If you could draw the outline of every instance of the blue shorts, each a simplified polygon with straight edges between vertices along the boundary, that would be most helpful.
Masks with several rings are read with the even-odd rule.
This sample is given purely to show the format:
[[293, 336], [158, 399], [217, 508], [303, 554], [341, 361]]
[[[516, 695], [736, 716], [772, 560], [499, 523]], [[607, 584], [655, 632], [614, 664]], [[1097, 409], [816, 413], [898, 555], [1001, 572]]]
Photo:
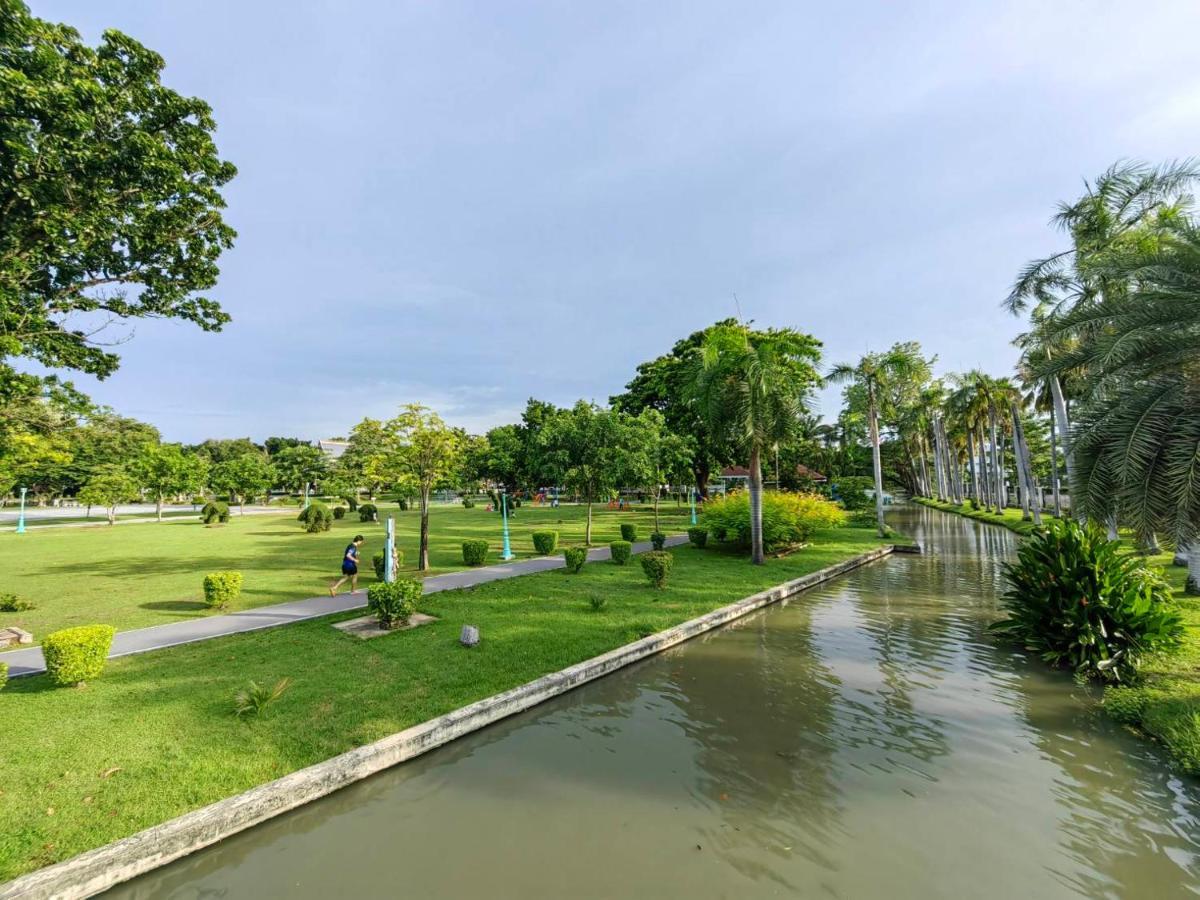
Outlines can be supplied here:
[[348, 561], [345, 561], [342, 566], [342, 573], [347, 576], [357, 575], [358, 571], [357, 565]]

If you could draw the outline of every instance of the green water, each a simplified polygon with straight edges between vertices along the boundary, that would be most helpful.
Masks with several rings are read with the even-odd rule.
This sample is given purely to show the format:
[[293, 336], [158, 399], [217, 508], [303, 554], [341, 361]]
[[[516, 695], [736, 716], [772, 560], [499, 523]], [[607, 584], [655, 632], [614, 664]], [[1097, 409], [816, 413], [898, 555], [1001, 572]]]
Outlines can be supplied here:
[[1173, 774], [1157, 750], [1117, 729], [1096, 711], [1093, 693], [990, 639], [985, 626], [997, 617], [999, 563], [1014, 551], [1014, 534], [920, 507], [894, 511], [893, 524], [922, 541], [928, 554], [891, 558], [539, 707], [115, 890], [118, 897], [711, 898], [803, 897], [916, 898], [1104, 896], [1162, 898], [1200, 894], [1200, 787]]

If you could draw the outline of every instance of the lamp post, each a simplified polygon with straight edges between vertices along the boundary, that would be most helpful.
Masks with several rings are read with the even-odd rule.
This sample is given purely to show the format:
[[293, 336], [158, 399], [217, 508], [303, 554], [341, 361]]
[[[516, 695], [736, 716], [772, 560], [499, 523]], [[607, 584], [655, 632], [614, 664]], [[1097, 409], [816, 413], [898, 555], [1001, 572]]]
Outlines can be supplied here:
[[304, 485], [304, 495], [303, 508], [308, 509], [310, 504], [309, 495], [309, 483], [306, 481]]
[[507, 511], [507, 496], [506, 491], [501, 490], [501, 504], [503, 535], [503, 548], [502, 559], [506, 561], [513, 559], [513, 554], [511, 550]]
[[393, 567], [395, 541], [394, 518], [389, 516], [386, 521], [385, 526], [386, 532], [384, 558], [384, 582], [391, 583], [395, 580], [395, 573]]
[[695, 499], [695, 487], [690, 485], [689, 489], [690, 511], [690, 521], [692, 526], [697, 526], [697, 517]]
[[25, 533], [26, 529], [25, 522], [25, 507], [27, 488], [23, 487], [20, 490], [20, 508], [17, 526], [16, 533], [21, 534]]

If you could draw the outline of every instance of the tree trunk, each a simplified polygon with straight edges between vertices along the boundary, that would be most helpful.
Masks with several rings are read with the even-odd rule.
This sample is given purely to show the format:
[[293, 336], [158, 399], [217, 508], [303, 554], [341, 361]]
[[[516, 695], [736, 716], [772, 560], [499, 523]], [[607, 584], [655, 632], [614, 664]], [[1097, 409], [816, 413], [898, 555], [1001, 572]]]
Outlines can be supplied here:
[[1189, 553], [1189, 543], [1182, 541], [1177, 542], [1172, 565], [1182, 567], [1188, 565]]
[[657, 533], [661, 533], [661, 530], [659, 520], [659, 512], [660, 490], [661, 486], [656, 486], [654, 489], [654, 502], [653, 509], [654, 513], [655, 531]]
[[1057, 461], [1057, 430], [1056, 417], [1051, 414], [1050, 421], [1051, 468], [1053, 507], [1055, 517], [1061, 518], [1062, 513], [1059, 486], [1059, 477]]
[[702, 462], [695, 462], [693, 465], [693, 473], [695, 477], [697, 495], [701, 499], [707, 499], [707, 489], [711, 471], [707, 461]]
[[974, 429], [968, 426], [966, 430], [969, 475], [971, 486], [971, 495], [977, 504], [979, 501], [979, 484], [975, 456]]
[[161, 522], [163, 518], [163, 494], [156, 494], [156, 516], [158, 521]]
[[886, 536], [886, 527], [884, 521], [884, 512], [882, 470], [877, 410], [873, 391], [870, 396], [869, 413], [869, 419], [870, 437], [872, 445], [873, 469], [875, 488], [875, 498], [877, 526], [880, 537]]
[[920, 456], [921, 493], [925, 496], [930, 496], [929, 479], [928, 474], [927, 457], [924, 438], [922, 435], [918, 435], [918, 445]]
[[989, 420], [991, 436], [990, 451], [993, 480], [994, 497], [996, 506], [996, 512], [1002, 514], [1004, 508], [1003, 503], [1003, 491], [1002, 486], [1003, 476], [997, 456], [997, 429], [996, 412], [994, 406], [989, 403]]
[[1054, 417], [1057, 421], [1058, 429], [1061, 439], [1067, 471], [1068, 485], [1071, 481], [1073, 470], [1071, 458], [1069, 424], [1066, 406], [1059, 379], [1055, 376], [1051, 376], [1049, 380], [1052, 396]]
[[591, 546], [592, 542], [592, 517], [593, 503], [590, 494], [587, 503], [587, 511], [585, 535], [585, 546]]
[[940, 503], [945, 501], [944, 491], [943, 462], [943, 456], [941, 451], [941, 447], [936, 418], [931, 425], [933, 437], [933, 446], [934, 470], [936, 485], [936, 498]]
[[1106, 532], [1109, 540], [1119, 540], [1119, 534], [1116, 513], [1112, 511], [1106, 519]]
[[1157, 555], [1162, 552], [1156, 536], [1152, 531], [1141, 539], [1141, 551], [1147, 555]]
[[752, 563], [759, 566], [765, 562], [762, 529], [762, 480], [760, 452], [758, 447], [751, 448], [749, 470], [750, 468], [749, 481], [752, 554]]
[[422, 571], [427, 571], [429, 567], [429, 504], [430, 490], [423, 487], [420, 494], [420, 527], [418, 569]]
[[109, 526], [115, 525], [116, 513], [116, 505], [112, 505], [107, 510], [107, 516]]
[[1035, 485], [1033, 476], [1031, 459], [1018, 409], [1015, 402], [1010, 402], [1010, 410], [1013, 418], [1014, 436], [1014, 450], [1018, 463], [1018, 481], [1024, 485], [1025, 507], [1031, 510], [1032, 517], [1035, 525], [1041, 526], [1040, 496], [1034, 498]]
[[1200, 594], [1200, 539], [1192, 542], [1188, 545], [1188, 570], [1185, 587], [1186, 592], [1193, 595]]

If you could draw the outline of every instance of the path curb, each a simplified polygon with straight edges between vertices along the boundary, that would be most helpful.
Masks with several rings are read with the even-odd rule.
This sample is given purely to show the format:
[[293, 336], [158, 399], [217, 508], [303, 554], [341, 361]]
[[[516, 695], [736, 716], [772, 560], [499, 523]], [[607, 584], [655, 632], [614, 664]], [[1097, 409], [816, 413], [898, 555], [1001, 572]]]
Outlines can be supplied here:
[[90, 851], [0, 885], [0, 900], [77, 899], [94, 895], [340, 789], [561, 694], [871, 562], [889, 556], [896, 547], [891, 544], [781, 584], [671, 628], [467, 706], [181, 816], [105, 846]]

